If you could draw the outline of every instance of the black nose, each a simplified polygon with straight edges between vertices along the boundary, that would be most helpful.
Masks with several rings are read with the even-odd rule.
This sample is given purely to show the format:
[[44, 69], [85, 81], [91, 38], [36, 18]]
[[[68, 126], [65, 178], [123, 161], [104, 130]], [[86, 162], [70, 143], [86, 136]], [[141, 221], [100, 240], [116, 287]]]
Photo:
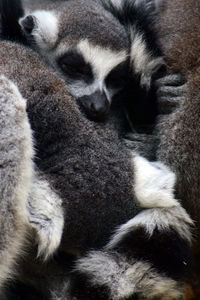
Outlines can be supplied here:
[[90, 95], [84, 96], [80, 98], [79, 97], [79, 102], [84, 111], [89, 118], [95, 121], [103, 121], [107, 116], [109, 111], [110, 105], [105, 93], [100, 91], [96, 91], [96, 92]]

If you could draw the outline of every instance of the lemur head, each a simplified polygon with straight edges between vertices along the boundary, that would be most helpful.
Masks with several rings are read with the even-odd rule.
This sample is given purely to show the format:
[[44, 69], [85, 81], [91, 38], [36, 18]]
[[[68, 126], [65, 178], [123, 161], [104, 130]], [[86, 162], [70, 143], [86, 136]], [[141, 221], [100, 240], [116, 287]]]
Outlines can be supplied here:
[[94, 1], [76, 0], [78, 1], [68, 1], [58, 5], [56, 9], [51, 11], [42, 10], [34, 12], [20, 19], [20, 24], [22, 29], [33, 46], [47, 61], [51, 65], [59, 72], [66, 82], [69, 90], [73, 96], [91, 119], [98, 120], [104, 118], [107, 114], [109, 110], [112, 98], [120, 88], [122, 81], [122, 76], [126, 73], [129, 44], [128, 36], [124, 28], [112, 14], [104, 9], [101, 5]]

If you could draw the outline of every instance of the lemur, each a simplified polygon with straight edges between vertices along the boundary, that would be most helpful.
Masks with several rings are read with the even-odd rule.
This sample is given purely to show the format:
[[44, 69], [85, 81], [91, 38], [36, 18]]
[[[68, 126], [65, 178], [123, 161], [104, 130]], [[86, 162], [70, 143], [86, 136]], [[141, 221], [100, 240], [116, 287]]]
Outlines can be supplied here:
[[[121, 143], [117, 131], [106, 127], [97, 129], [96, 125], [84, 117], [69, 94], [64, 81], [46, 67], [35, 53], [28, 49], [15, 43], [1, 42], [0, 56], [5, 58], [0, 61], [0, 73], [14, 83], [18, 88], [20, 93], [16, 100], [20, 97], [26, 98], [27, 113], [35, 141], [36, 156], [34, 161], [39, 173], [44, 175], [49, 186], [37, 175], [37, 183], [32, 179], [27, 202], [28, 220], [31, 226], [35, 228], [40, 242], [39, 252], [47, 255], [59, 246], [58, 236], [62, 236], [60, 248], [62, 253], [75, 255], [77, 273], [84, 273], [93, 286], [107, 286], [107, 298], [120, 299], [137, 294], [139, 298], [152, 299], [155, 295], [162, 299], [178, 298], [182, 293], [180, 280], [184, 269], [190, 257], [189, 248], [191, 237], [190, 228], [192, 221], [184, 210], [173, 196], [173, 189], [175, 178], [173, 173], [163, 165], [159, 163], [151, 163], [129, 151]], [[44, 278], [50, 276], [49, 284], [46, 288], [46, 293], [52, 292], [54, 285], [53, 279], [58, 280], [58, 274], [43, 274]], [[7, 95], [7, 87], [11, 84], [5, 81], [1, 85], [3, 94]], [[46, 205], [40, 209], [42, 201], [46, 201]], [[103, 268], [109, 263], [112, 268]], [[8, 104], [5, 108], [10, 112], [10, 108]], [[64, 217], [64, 228], [61, 224]], [[69, 272], [66, 268], [65, 272], [70, 276]], [[11, 122], [9, 129], [13, 130]], [[113, 233], [118, 225], [118, 230]], [[96, 252], [90, 251], [95, 248]], [[110, 278], [114, 281], [106, 280]]]
[[188, 277], [189, 282], [193, 286], [195, 294], [195, 299], [200, 299], [200, 250], [200, 192], [199, 188], [200, 182], [199, 180], [200, 176], [200, 153], [199, 149], [200, 131], [198, 126], [200, 115], [199, 106], [200, 66], [199, 62], [200, 42], [200, 4], [198, 0], [184, 0], [180, 1], [166, 1], [160, 13], [160, 20], [158, 20], [158, 32], [162, 48], [172, 72], [181, 72], [187, 81], [187, 89], [185, 93], [185, 97], [180, 101], [179, 105], [173, 113], [165, 117], [165, 119], [158, 122], [157, 129], [157, 135], [160, 136], [160, 142], [156, 157], [160, 159], [170, 167], [177, 174], [176, 193], [177, 197], [181, 199], [183, 205], [194, 220], [196, 225], [194, 245], [194, 251], [196, 254], [196, 260], [192, 272]]
[[[62, 2], [54, 4], [54, 9], [47, 11], [43, 10], [32, 12], [20, 20], [21, 27], [28, 41], [42, 56], [65, 80], [72, 95], [90, 119], [97, 121], [105, 119], [110, 109], [114, 111], [113, 115], [120, 114], [117, 119], [121, 126], [130, 127], [133, 131], [133, 125], [148, 124], [152, 125], [157, 114], [157, 102], [155, 78], [159, 76], [161, 67], [165, 65], [159, 48], [157, 45], [152, 24], [155, 11], [154, 1], [142, 0], [144, 1], [121, 1], [120, 8], [108, 1], [87, 1], [81, 2], [72, 1]], [[8, 14], [11, 4], [3, 0], [4, 15]], [[107, 42], [102, 33], [109, 37]], [[85, 15], [89, 10], [90, 18]], [[18, 23], [15, 17], [12, 23]], [[111, 36], [113, 42], [110, 44]], [[102, 5], [107, 9], [103, 10]], [[9, 6], [7, 10], [5, 5]]]
[[31, 184], [33, 169], [33, 165], [32, 160], [33, 156], [32, 135], [25, 109], [25, 101], [13, 83], [11, 83], [1, 75], [0, 78], [0, 176], [1, 180], [0, 189], [0, 225], [1, 229], [0, 234], [0, 292], [2, 291], [5, 281], [12, 276], [18, 261], [19, 254], [22, 250], [28, 228], [28, 223], [26, 211], [27, 198]]
[[[37, 11], [29, 14], [20, 20], [21, 27], [27, 38], [35, 49], [43, 56], [48, 63], [54, 67], [66, 81], [70, 91], [89, 118], [96, 120], [104, 119], [109, 112], [111, 104], [113, 109], [132, 111], [131, 117], [131, 123], [152, 123], [156, 114], [156, 98], [155, 87], [153, 84], [153, 76], [156, 76], [158, 69], [164, 65], [159, 49], [156, 44], [155, 40], [150, 38], [153, 32], [149, 23], [152, 22], [150, 12], [153, 11], [153, 1], [150, 2], [151, 6], [144, 1], [139, 4], [135, 2], [125, 1], [121, 13], [117, 13], [110, 8], [102, 14], [97, 13], [98, 18], [94, 24], [94, 15], [100, 7], [100, 4], [96, 2], [84, 1], [84, 4], [74, 1], [69, 1], [66, 3], [58, 5], [54, 10], [48, 11]], [[72, 15], [69, 11], [74, 10], [73, 17], [76, 21], [77, 31], [82, 34], [75, 33], [73, 29], [67, 30], [67, 28], [73, 28], [71, 24], [72, 20]], [[112, 34], [116, 43], [108, 44], [102, 36], [102, 31], [108, 38], [109, 42]], [[90, 6], [90, 17], [88, 19], [85, 14]], [[113, 13], [117, 16], [115, 23], [109, 24], [110, 21], [114, 22]], [[45, 15], [49, 17], [45, 25], [44, 19]], [[122, 23], [127, 19], [128, 24], [119, 24], [119, 20]], [[50, 30], [45, 29], [50, 25], [55, 27]], [[82, 25], [82, 19], [86, 21]], [[54, 36], [52, 36], [52, 30], [54, 30]], [[98, 28], [94, 25], [98, 23]], [[127, 31], [131, 27], [130, 33]], [[99, 35], [99, 39], [95, 38]]]
[[[77, 183], [80, 189], [83, 189], [85, 184], [89, 183], [91, 187], [86, 193], [90, 194], [93, 186], [95, 188], [94, 197], [95, 198], [98, 193], [102, 197], [100, 203], [101, 209], [99, 210], [99, 213], [103, 218], [105, 217], [105, 221], [101, 219], [101, 221], [96, 222], [96, 217], [98, 219], [98, 213], [94, 215], [96, 227], [93, 228], [95, 233], [94, 238], [91, 238], [87, 228], [84, 236], [79, 231], [76, 233], [76, 229], [67, 225], [67, 221], [72, 224], [78, 220], [78, 228], [85, 228], [80, 225], [86, 223], [88, 227], [92, 219], [88, 222], [85, 217], [87, 216], [90, 218], [92, 214], [88, 216], [88, 212], [84, 214], [84, 209], [87, 209], [84, 203], [84, 209], [81, 205], [77, 205], [77, 208], [80, 211], [81, 209], [83, 216], [77, 212], [77, 218], [74, 219], [65, 212], [65, 229], [64, 228], [63, 239], [60, 247], [64, 248], [66, 252], [72, 252], [75, 256], [77, 253], [85, 252], [86, 249], [97, 248], [97, 250], [101, 250], [94, 253], [92, 251], [88, 257], [83, 258], [82, 260], [77, 262], [76, 268], [81, 273], [88, 275], [92, 274], [92, 279], [91, 283], [96, 284], [96, 285], [105, 285], [105, 281], [108, 282], [109, 295], [115, 299], [122, 298], [136, 293], [140, 295], [139, 297], [143, 297], [151, 299], [156, 293], [160, 298], [167, 297], [169, 300], [172, 295], [176, 298], [182, 293], [176, 285], [176, 282], [168, 280], [168, 277], [161, 280], [159, 286], [157, 281], [158, 278], [154, 272], [152, 273], [147, 264], [143, 269], [143, 264], [135, 265], [133, 257], [131, 259], [124, 257], [124, 251], [129, 251], [127, 246], [124, 248], [124, 245], [130, 244], [127, 243], [126, 234], [132, 232], [132, 228], [137, 224], [137, 219], [130, 220], [127, 224], [122, 225], [118, 233], [112, 238], [110, 236], [112, 231], [114, 230], [115, 225], [116, 225], [121, 222], [121, 224], [129, 220], [132, 216], [128, 216], [131, 211], [127, 205], [124, 212], [123, 209], [126, 205], [119, 207], [119, 211], [116, 211], [116, 203], [114, 205], [114, 212], [112, 208], [109, 212], [109, 205], [112, 205], [113, 202], [120, 199], [120, 194], [116, 192], [113, 194], [113, 192], [108, 190], [110, 189], [117, 176], [119, 176], [119, 181], [123, 187], [123, 182], [126, 181], [126, 177], [129, 178], [129, 182], [132, 175], [128, 171], [124, 171], [119, 165], [116, 170], [119, 169], [118, 173], [121, 173], [113, 177], [114, 172], [112, 173], [114, 167], [114, 171], [120, 161], [119, 157], [123, 158], [124, 149], [116, 136], [117, 131], [110, 128], [99, 127], [88, 121], [82, 115], [80, 124], [78, 123], [81, 128], [80, 132], [78, 134], [76, 130], [72, 130], [71, 135], [73, 135], [73, 138], [68, 136], [70, 130], [68, 128], [65, 134], [64, 130], [60, 132], [61, 136], [63, 140], [61, 141], [57, 137], [57, 128], [60, 127], [60, 121], [57, 120], [56, 126], [53, 130], [52, 126], [54, 127], [52, 116], [50, 116], [50, 110], [49, 113], [46, 111], [46, 114], [49, 114], [48, 116], [45, 117], [45, 111], [38, 123], [38, 118], [36, 118], [35, 112], [33, 107], [33, 112], [31, 108], [29, 115], [35, 133], [38, 149], [37, 155], [41, 160], [37, 161], [37, 166], [45, 172], [45, 175], [47, 175], [49, 183], [58, 191], [58, 194], [62, 192], [62, 196], [61, 199], [63, 199], [63, 194], [64, 194], [64, 200], [67, 199], [67, 194], [70, 200], [70, 195], [77, 195], [77, 194], [74, 184]], [[142, 224], [146, 217], [152, 223], [152, 217], [154, 219], [154, 225], [153, 228], [157, 231], [157, 226], [162, 230], [162, 223], [161, 226], [159, 225], [162, 217], [165, 224], [166, 221], [167, 224], [167, 229], [173, 225], [177, 224], [176, 221], [180, 217], [179, 213], [181, 209], [179, 206], [178, 211], [174, 210], [166, 211], [159, 208], [158, 211], [156, 207], [156, 200], [152, 206], [155, 208], [152, 211], [148, 210], [149, 216], [146, 216], [146, 211], [143, 213], [138, 218], [140, 224]], [[158, 268], [165, 272], [167, 275], [178, 277], [182, 274], [182, 267], [184, 265], [175, 259], [173, 266], [167, 263], [167, 268], [171, 270], [166, 270], [166, 266], [163, 267], [163, 263], [167, 262], [167, 257], [169, 255], [172, 260], [170, 253], [165, 253], [165, 262], [161, 259], [158, 264], [156, 263], [156, 268]], [[150, 276], [156, 279], [151, 282], [152, 291], [148, 291], [148, 296], [145, 291], [145, 286], [149, 284], [148, 276], [144, 276], [144, 284], [134, 288], [134, 282], [137, 281], [137, 278], [132, 278], [132, 281], [127, 274], [132, 274], [136, 265], [137, 268], [141, 268], [141, 274], [144, 274], [148, 269], [150, 273]], [[66, 149], [63, 149], [62, 144], [66, 140], [66, 145], [70, 148], [67, 151], [73, 148], [73, 159], [69, 162], [72, 164], [73, 172], [70, 172], [70, 167], [69, 170], [66, 170], [62, 167], [65, 165], [62, 163], [62, 154], [68, 157], [66, 153]], [[80, 177], [78, 175], [81, 168], [79, 165], [73, 163], [76, 162], [79, 151], [83, 151], [86, 156], [92, 156], [92, 162], [88, 162], [87, 158], [84, 162], [84, 157], [80, 161], [84, 170], [83, 182], [81, 179], [82, 178], [82, 173]], [[99, 258], [104, 264], [106, 266], [108, 262], [114, 267], [104, 273], [98, 268], [100, 277], [96, 276], [96, 263], [99, 265]], [[97, 4], [92, 1], [90, 6], [85, 6], [87, 17], [91, 11], [91, 6], [93, 10], [92, 10], [93, 13], [95, 12], [95, 18], [101, 11], [99, 11], [100, 7], [96, 6]], [[49, 87], [53, 88], [50, 82], [46, 80], [47, 89], [44, 84], [42, 85], [43, 88], [38, 90], [36, 93], [40, 99], [43, 98], [42, 96], [47, 93]], [[161, 167], [161, 174], [159, 173], [159, 176], [155, 176], [156, 181], [158, 177], [162, 178], [163, 175], [162, 184], [169, 180], [170, 187], [174, 186], [170, 176], [166, 178], [164, 175], [166, 168], [162, 169], [162, 166], [158, 166], [159, 168]], [[181, 228], [181, 235], [184, 233], [184, 239], [190, 239], [188, 230], [185, 235], [185, 224], [179, 224]], [[152, 259], [154, 265], [157, 258], [154, 255], [149, 259], [149, 253], [152, 254], [152, 251], [148, 251], [143, 254], [148, 261]], [[116, 222], [117, 224], [110, 226], [110, 222], [112, 223], [112, 219], [108, 220], [109, 219], [107, 215], [111, 215], [116, 211]], [[118, 45], [116, 40], [112, 43], [113, 36], [110, 36], [110, 40], [108, 39], [109, 36], [106, 36], [106, 45]], [[31, 224], [37, 223], [35, 219], [35, 215], [37, 215], [37, 205], [29, 210], [32, 212], [36, 210]], [[65, 118], [67, 113], [63, 106], [63, 112], [59, 110], [57, 111], [56, 119], [58, 116], [65, 115]], [[66, 175], [68, 179], [67, 181], [71, 182], [71, 194], [69, 190], [66, 190]], [[146, 170], [146, 161], [139, 158], [139, 164]], [[105, 187], [101, 186], [104, 181], [103, 178], [106, 178], [106, 182], [108, 177], [108, 182], [112, 182], [110, 186], [105, 185]], [[118, 51], [119, 60], [126, 56], [123, 51]], [[110, 20], [111, 16], [109, 15], [107, 22], [109, 20], [108, 24], [116, 24], [117, 21], [114, 18], [113, 21]], [[100, 185], [99, 190], [100, 192], [96, 192], [96, 186], [98, 187], [98, 185], [92, 183], [97, 179]], [[69, 241], [76, 244], [78, 242], [83, 246], [80, 247], [81, 249], [77, 249], [79, 246], [69, 245]], [[104, 212], [102, 199], [106, 199], [105, 214], [102, 216], [102, 211]], [[105, 246], [106, 242], [110, 237], [111, 241], [104, 251], [100, 249]], [[128, 193], [124, 193], [121, 186], [121, 192], [129, 203]], [[73, 122], [78, 121], [79, 118], [73, 119], [76, 115], [72, 117], [71, 115], [70, 120], [73, 123], [71, 125], [75, 124]], [[93, 174], [97, 174], [97, 178], [94, 181], [92, 180], [92, 167], [94, 171]], [[23, 60], [23, 53], [27, 55], [25, 50], [20, 49], [22, 51], [22, 59], [18, 53], [18, 59]], [[77, 5], [77, 9], [80, 9], [80, 3], [78, 1], [71, 11], [72, 12]], [[109, 281], [108, 278], [117, 278], [113, 281], [118, 283], [116, 285]], [[149, 172], [150, 175], [144, 181], [149, 181], [149, 178], [154, 178], [151, 172]], [[182, 246], [182, 241], [178, 239], [177, 248]], [[35, 80], [37, 76], [40, 76], [37, 74], [32, 75], [35, 76], [32, 82], [37, 85]], [[24, 93], [28, 93], [30, 90], [23, 86]], [[37, 192], [37, 189], [32, 191], [36, 193], [36, 199], [41, 194]], [[95, 132], [92, 130], [92, 135], [88, 133], [90, 132], [90, 127], [95, 128]], [[42, 131], [43, 121], [47, 131]], [[153, 166], [152, 172], [157, 169], [156, 165], [149, 164]], [[183, 216], [184, 221], [190, 223], [190, 220]], [[128, 289], [123, 288], [123, 283], [126, 282]], [[58, 143], [57, 145], [54, 144], [55, 141], [51, 140], [53, 136]], [[81, 47], [87, 47], [87, 40], [85, 45], [85, 40]], [[30, 89], [32, 89], [33, 95], [35, 90], [35, 85], [33, 86]], [[127, 152], [125, 151], [124, 157], [126, 157], [125, 161], [129, 160], [127, 159]], [[112, 163], [106, 158], [112, 156]], [[47, 110], [50, 109], [51, 102], [47, 105]], [[120, 219], [125, 214], [125, 219], [122, 222]], [[168, 243], [169, 239], [168, 233], [165, 242]], [[134, 250], [136, 257], [140, 251]], [[153, 235], [153, 240], [156, 240], [157, 234]], [[65, 99], [67, 97], [68, 100], [66, 87], [64, 92], [66, 92], [66, 97], [62, 98]], [[101, 226], [105, 224], [105, 230], [102, 230]], [[123, 273], [122, 270], [126, 270], [124, 276], [120, 276]], [[57, 158], [52, 162], [52, 155]], [[41, 100], [40, 104], [43, 106], [45, 102]], [[97, 139], [97, 145], [94, 146], [93, 143]], [[46, 134], [46, 141], [44, 140], [43, 134]], [[132, 239], [134, 235], [131, 235], [130, 243], [132, 243]], [[94, 207], [89, 205], [89, 211]], [[116, 253], [115, 247], [120, 247]], [[111, 145], [114, 144], [115, 146], [113, 151]], [[69, 205], [73, 209], [72, 201]], [[61, 79], [59, 82], [63, 86], [63, 83]], [[91, 41], [93, 37], [95, 39], [95, 36], [90, 36]], [[149, 206], [148, 200], [148, 196], [146, 205]], [[173, 245], [174, 247], [173, 251], [175, 251], [176, 245]], [[173, 270], [176, 264], [177, 270]], [[53, 38], [55, 31], [52, 30]], [[21, 81], [24, 77], [19, 76]], [[97, 163], [94, 158], [98, 157]], [[48, 147], [50, 137], [51, 143]], [[106, 171], [109, 165], [108, 174]], [[142, 186], [145, 192], [145, 185]], [[88, 139], [90, 140], [90, 144], [88, 145]], [[89, 174], [85, 170], [90, 170]], [[109, 198], [111, 199], [111, 203], [109, 204]], [[148, 249], [148, 246], [146, 244], [145, 248]], [[84, 134], [80, 140], [81, 134]], [[116, 158], [116, 152], [119, 152]], [[32, 201], [29, 201], [31, 207]], [[45, 38], [50, 36], [44, 35]], [[60, 177], [55, 179], [54, 176]], [[98, 138], [100, 138], [100, 142], [98, 142]], [[81, 148], [76, 150], [78, 146]], [[92, 202], [94, 206], [94, 198]], [[103, 39], [103, 34], [100, 37]], [[95, 50], [100, 50], [98, 47]], [[11, 57], [11, 52], [8, 51]], [[84, 136], [87, 141], [84, 141]], [[102, 159], [99, 161], [99, 156]], [[121, 177], [124, 181], [121, 182]], [[178, 225], [175, 231], [178, 230]], [[31, 71], [33, 68], [31, 64]], [[28, 70], [26, 75], [28, 77]], [[116, 193], [117, 199], [114, 195]], [[160, 235], [160, 231], [158, 229], [159, 235]], [[185, 258], [187, 255], [183, 254]], [[26, 61], [23, 63], [28, 64]], [[144, 238], [145, 242], [146, 243], [146, 238]], [[111, 67], [113, 67], [113, 64], [111, 64]], [[107, 65], [107, 69], [110, 65]], [[48, 130], [47, 130], [47, 124], [48, 124]], [[58, 152], [55, 153], [58, 148]], [[116, 189], [116, 183], [114, 183]], [[62, 219], [62, 213], [60, 219]], [[102, 225], [98, 227], [98, 224]], [[159, 291], [156, 288], [158, 286]], [[17, 80], [13, 77], [12, 79]], [[175, 271], [176, 275], [173, 274]], [[50, 15], [51, 20], [52, 15]], [[53, 26], [55, 25], [53, 21]], [[101, 176], [98, 175], [102, 173]], [[103, 176], [101, 181], [101, 176]], [[40, 201], [38, 201], [38, 206]], [[140, 231], [141, 236], [143, 236]], [[185, 249], [183, 244], [183, 249]], [[116, 272], [116, 267], [118, 271]], [[43, 30], [45, 27], [42, 27]], [[51, 42], [51, 39], [48, 41]], [[111, 139], [114, 139], [112, 142]], [[188, 238], [185, 237], [188, 235]], [[54, 238], [51, 239], [54, 241]], [[162, 245], [163, 248], [166, 248]], [[57, 83], [58, 78], [56, 80]], [[87, 268], [89, 266], [89, 270]]]

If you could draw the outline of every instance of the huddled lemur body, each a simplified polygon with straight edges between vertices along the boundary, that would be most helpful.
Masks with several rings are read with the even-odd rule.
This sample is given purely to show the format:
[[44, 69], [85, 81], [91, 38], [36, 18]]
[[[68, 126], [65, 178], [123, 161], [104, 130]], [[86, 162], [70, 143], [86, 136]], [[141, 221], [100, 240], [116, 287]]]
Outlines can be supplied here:
[[[0, 72], [15, 83], [23, 97], [27, 100], [27, 110], [35, 141], [36, 155], [35, 162], [40, 172], [44, 174], [53, 191], [57, 193], [57, 198], [52, 194], [58, 208], [56, 212], [49, 209], [47, 200], [47, 212], [40, 210], [40, 203], [46, 196], [46, 187], [42, 180], [38, 184], [33, 183], [27, 203], [29, 210], [28, 220], [32, 226], [36, 228], [40, 239], [44, 238], [42, 232], [49, 232], [49, 240], [42, 242], [47, 244], [46, 251], [52, 250], [52, 244], [57, 242], [57, 236], [51, 235], [51, 230], [55, 225], [58, 237], [62, 234], [61, 250], [72, 255], [83, 258], [76, 263], [76, 270], [89, 276], [92, 284], [107, 286], [109, 293], [114, 299], [118, 299], [136, 294], [150, 300], [155, 294], [164, 299], [176, 298], [182, 294], [178, 284], [174, 279], [180, 278], [184, 267], [183, 261], [188, 260], [188, 250], [191, 235], [189, 228], [191, 221], [179, 204], [173, 197], [174, 175], [160, 163], [150, 163], [144, 159], [129, 152], [121, 144], [116, 131], [105, 128], [97, 131], [93, 123], [85, 118], [81, 113], [65, 87], [65, 83], [47, 69], [33, 52], [13, 43], [1, 42], [0, 53], [6, 59], [0, 62]], [[157, 254], [150, 251], [155, 244], [160, 257], [157, 261]], [[99, 251], [90, 252], [89, 256], [83, 257], [91, 248]], [[63, 233], [60, 223], [64, 216], [64, 223]], [[174, 259], [173, 267], [167, 262]], [[117, 232], [112, 236], [117, 226], [120, 226]], [[3, 91], [7, 96], [7, 89], [3, 87]], [[128, 289], [123, 289], [125, 281]], [[108, 278], [116, 278], [113, 282]], [[173, 248], [173, 252], [166, 250]], [[105, 269], [109, 262], [110, 267]], [[138, 271], [141, 276], [138, 280]], [[148, 294], [145, 292], [148, 285]]]
[[[137, 134], [137, 142], [127, 142], [128, 146], [134, 148], [140, 153], [151, 159], [155, 159], [155, 149], [157, 138], [153, 138], [154, 143], [149, 142], [147, 147], [140, 147], [147, 136], [141, 137], [141, 133], [152, 133], [156, 117], [161, 107], [168, 107], [176, 101], [173, 92], [176, 96], [182, 92], [179, 82], [174, 82], [178, 79], [167, 75], [164, 61], [162, 57], [160, 48], [157, 44], [154, 29], [155, 15], [157, 11], [157, 2], [150, 0], [135, 1], [123, 0], [116, 2], [103, 0], [78, 2], [72, 0], [54, 5], [54, 9], [48, 10], [39, 10], [29, 13], [19, 21], [23, 33], [28, 44], [38, 52], [47, 63], [64, 79], [71, 94], [87, 117], [92, 120], [106, 122], [108, 126], [118, 127], [119, 136], [132, 132], [137, 133], [133, 137], [134, 141]], [[166, 99], [165, 86], [170, 86], [171, 90]], [[158, 80], [160, 76], [164, 76], [161, 86]]]
[[[26, 42], [38, 51], [46, 61], [50, 65], [63, 77], [67, 84], [69, 91], [89, 118], [96, 121], [103, 120], [107, 117], [110, 108], [116, 112], [110, 115], [122, 114], [118, 118], [121, 127], [129, 125], [152, 124], [157, 113], [156, 92], [154, 81], [159, 69], [164, 63], [154, 37], [152, 26], [155, 8], [154, 1], [121, 1], [120, 6], [108, 1], [70, 1], [57, 3], [54, 9], [48, 10], [38, 10], [30, 13], [19, 21], [25, 36], [20, 32], [19, 24], [13, 18], [12, 21], [18, 29], [19, 35], [10, 36], [14, 39], [22, 40], [26, 37]], [[12, 23], [11, 18], [7, 18], [4, 12], [5, 26], [4, 37], [11, 35], [8, 24]], [[2, 10], [6, 12], [7, 1], [2, 1]], [[128, 116], [128, 123], [124, 115]]]
[[[38, 170], [32, 181], [27, 201], [29, 223], [36, 229], [39, 241], [39, 251], [45, 255], [51, 254], [58, 246], [62, 235], [60, 251], [67, 255], [72, 255], [76, 258], [75, 269], [78, 275], [87, 277], [89, 284], [106, 288], [106, 298], [121, 299], [137, 295], [141, 299], [152, 299], [156, 297], [160, 299], [175, 299], [183, 295], [179, 282], [189, 258], [190, 230], [191, 220], [173, 196], [174, 175], [160, 163], [150, 163], [143, 158], [134, 154], [125, 148], [120, 139], [118, 129], [107, 125], [99, 125], [85, 118], [69, 93], [73, 95], [82, 105], [86, 104], [93, 116], [99, 111], [99, 98], [103, 103], [103, 108], [110, 106], [110, 100], [115, 92], [117, 77], [115, 71], [126, 65], [129, 44], [124, 28], [109, 12], [104, 10], [101, 5], [94, 1], [70, 1], [61, 5], [59, 9], [52, 12], [38, 11], [21, 20], [21, 25], [33, 39], [41, 55], [60, 70], [60, 74], [65, 74], [65, 82], [41, 62], [41, 58], [26, 48], [13, 43], [1, 42], [0, 55], [4, 60], [0, 61], [0, 73], [14, 82], [22, 95], [27, 101], [27, 111], [34, 137], [36, 151], [35, 164]], [[56, 289], [51, 299], [65, 299], [70, 289], [70, 272], [66, 269], [67, 280], [54, 287], [53, 280], [57, 280], [59, 272], [52, 275], [46, 294]], [[140, 66], [151, 64], [148, 59], [141, 62], [136, 54], [134, 62]], [[139, 36], [133, 48], [143, 47]], [[148, 76], [141, 76], [145, 83], [148, 83]], [[108, 82], [114, 80], [114, 85], [109, 88]], [[58, 289], [64, 290], [62, 295], [58, 295]], [[81, 70], [77, 70], [77, 66], [82, 66]], [[43, 274], [44, 278], [50, 274]], [[89, 101], [91, 94], [93, 100]], [[151, 76], [152, 67], [149, 71]]]
[[194, 245], [194, 251], [196, 254], [196, 260], [191, 274], [187, 276], [195, 291], [195, 300], [200, 298], [200, 236], [200, 151], [199, 147], [200, 133], [199, 121], [200, 119], [200, 66], [199, 62], [200, 44], [200, 2], [197, 0], [167, 1], [161, 12], [158, 24], [160, 41], [169, 66], [172, 72], [181, 72], [187, 82], [187, 89], [185, 93], [185, 97], [181, 100], [176, 110], [170, 115], [166, 116], [164, 120], [158, 123], [158, 133], [160, 136], [160, 144], [158, 149], [157, 158], [160, 159], [170, 167], [177, 174], [176, 190], [176, 195], [191, 216], [195, 220]]

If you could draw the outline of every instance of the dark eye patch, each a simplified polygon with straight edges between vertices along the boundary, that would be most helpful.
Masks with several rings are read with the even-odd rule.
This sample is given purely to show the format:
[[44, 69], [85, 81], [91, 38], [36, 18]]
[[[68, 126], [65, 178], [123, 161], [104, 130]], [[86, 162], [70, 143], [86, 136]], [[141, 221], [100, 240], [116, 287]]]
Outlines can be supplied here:
[[129, 66], [128, 61], [124, 61], [115, 67], [107, 76], [105, 80], [106, 86], [109, 88], [121, 88], [125, 85], [126, 81], [126, 78], [128, 78], [129, 68]]
[[59, 67], [65, 75], [71, 79], [78, 80], [82, 80], [86, 82], [87, 83], [91, 83], [94, 79], [92, 69], [89, 63], [85, 62], [84, 58], [83, 57], [80, 53], [78, 53], [76, 49], [71, 49], [57, 60], [57, 63]]

